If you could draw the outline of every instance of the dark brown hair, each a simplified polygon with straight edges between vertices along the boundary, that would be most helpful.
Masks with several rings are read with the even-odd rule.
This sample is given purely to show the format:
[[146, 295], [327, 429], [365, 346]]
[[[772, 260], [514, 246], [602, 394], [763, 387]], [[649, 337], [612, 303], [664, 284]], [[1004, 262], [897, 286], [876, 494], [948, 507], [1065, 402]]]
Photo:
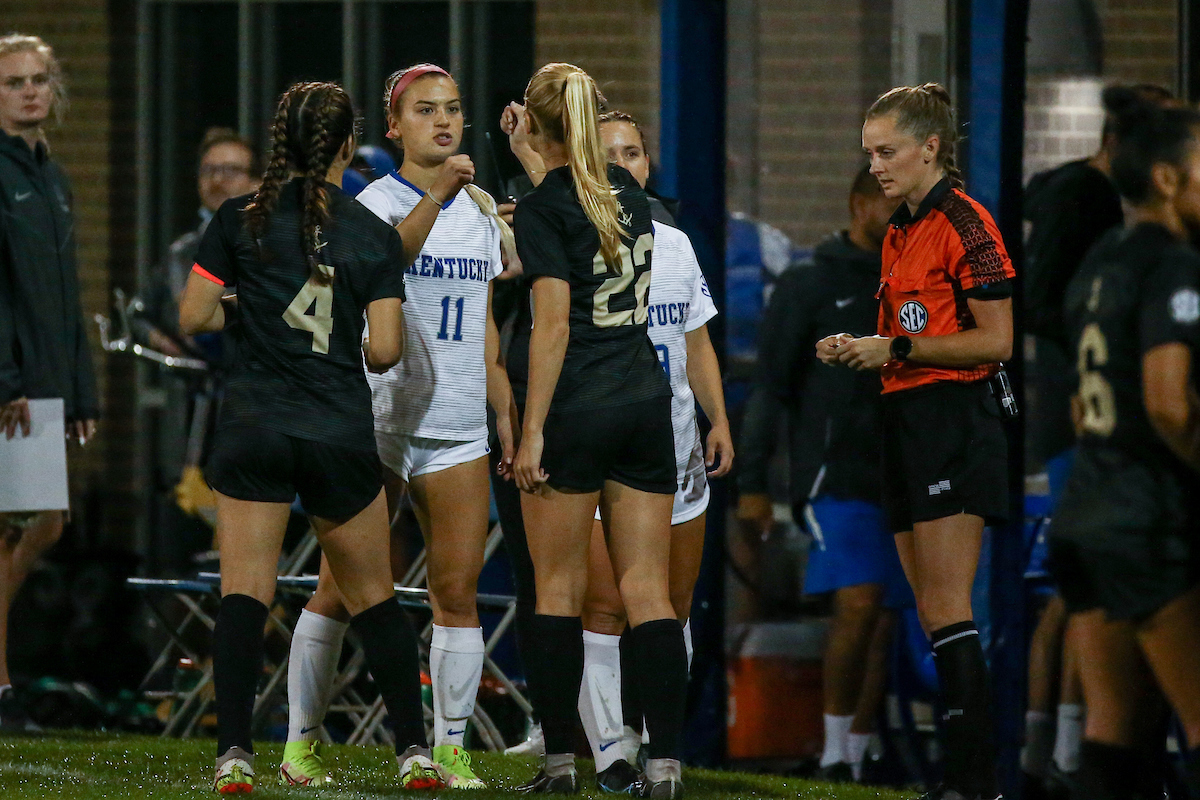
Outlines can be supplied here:
[[610, 110], [601, 114], [599, 118], [599, 124], [602, 125], [606, 123], [619, 122], [623, 122], [629, 124], [638, 132], [641, 142], [643, 151], [648, 155], [648, 151], [646, 147], [645, 134], [636, 118], [624, 111], [618, 110]]
[[351, 100], [338, 84], [321, 82], [296, 83], [281, 95], [271, 132], [272, 151], [261, 185], [245, 211], [247, 228], [257, 243], [262, 238], [270, 215], [277, 204], [280, 192], [293, 170], [303, 176], [302, 247], [309, 265], [311, 277], [322, 285], [328, 285], [332, 279], [318, 266], [318, 238], [320, 226], [328, 224], [329, 197], [325, 184], [326, 175], [340, 149], [355, 132], [355, 116]]
[[867, 120], [889, 115], [896, 115], [896, 129], [923, 142], [932, 136], [937, 136], [939, 140], [937, 163], [946, 173], [952, 186], [960, 189], [964, 187], [962, 176], [956, 165], [955, 153], [959, 137], [952, 101], [949, 92], [938, 83], [926, 83], [919, 86], [906, 86], [893, 88], [879, 97], [865, 114]]
[[231, 128], [225, 127], [211, 127], [206, 130], [199, 146], [197, 160], [201, 161], [213, 147], [224, 144], [235, 144], [246, 150], [250, 157], [248, 170], [250, 174], [258, 174], [262, 169], [257, 148], [247, 139]]

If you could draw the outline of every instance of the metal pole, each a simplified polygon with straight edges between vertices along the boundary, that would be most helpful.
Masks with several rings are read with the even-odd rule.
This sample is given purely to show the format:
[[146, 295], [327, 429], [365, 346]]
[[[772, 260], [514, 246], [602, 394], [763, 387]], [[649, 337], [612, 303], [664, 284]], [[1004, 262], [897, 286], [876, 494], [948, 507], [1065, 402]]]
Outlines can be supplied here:
[[[152, 230], [151, 214], [153, 209], [152, 184], [153, 161], [152, 118], [154, 101], [152, 75], [154, 63], [154, 16], [149, 0], [140, 0], [136, 13], [137, 39], [136, 72], [135, 173], [136, 196], [135, 217], [135, 266], [137, 287], [139, 291], [148, 285]], [[150, 562], [151, 550], [149, 518], [150, 497], [146, 490], [150, 483], [148, 459], [151, 441], [144, 414], [138, 413], [134, 415], [134, 444], [133, 475], [134, 495], [142, 512], [135, 517], [133, 545], [144, 566]], [[140, 400], [147, 391], [147, 370], [139, 365], [135, 372], [135, 396]]]
[[464, 65], [465, 51], [465, 18], [463, 4], [463, 0], [449, 0], [449, 29], [450, 72], [454, 75], [459, 76]]
[[259, 39], [262, 43], [259, 56], [260, 74], [257, 84], [259, 97], [254, 106], [257, 111], [256, 120], [252, 127], [260, 142], [265, 142], [265, 149], [273, 144], [266, 139], [268, 126], [263, 122], [273, 120], [276, 98], [279, 93], [277, 63], [277, 39], [275, 29], [276, 3], [266, 3], [259, 7]]
[[361, 108], [361, 98], [359, 94], [359, 17], [357, 3], [353, 0], [343, 0], [342, 5], [342, 81], [343, 87], [354, 103]]
[[252, 134], [254, 123], [253, 46], [253, 9], [251, 0], [238, 0], [238, 130], [240, 135], [249, 138]]
[[382, 65], [382, 36], [380, 3], [372, 2], [365, 6], [365, 69], [364, 73], [365, 95], [363, 110], [365, 127], [365, 141], [377, 145], [382, 142], [385, 126], [384, 113], [380, 100], [385, 74], [390, 74], [393, 65]]
[[[472, 121], [472, 153], [477, 163], [481, 162], [487, 151], [487, 158], [494, 158], [493, 154], [489, 152], [484, 134], [489, 128], [490, 120], [486, 119], [490, 112], [487, 106], [489, 91], [488, 81], [490, 52], [489, 45], [490, 23], [490, 9], [488, 3], [478, 2], [473, 5], [473, 42], [470, 96], [471, 100], [469, 111]], [[498, 186], [494, 188], [499, 194], [503, 194], [504, 187]]]

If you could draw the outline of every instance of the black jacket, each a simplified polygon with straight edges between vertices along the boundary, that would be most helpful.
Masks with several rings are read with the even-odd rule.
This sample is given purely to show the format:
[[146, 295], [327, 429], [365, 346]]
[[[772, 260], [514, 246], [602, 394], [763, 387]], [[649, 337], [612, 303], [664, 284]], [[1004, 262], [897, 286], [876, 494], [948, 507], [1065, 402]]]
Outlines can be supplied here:
[[0, 132], [0, 403], [20, 397], [63, 399], [67, 419], [97, 419], [99, 410], [96, 382], [80, 304], [71, 191], [65, 175], [51, 159], [42, 143], [31, 150], [24, 139]]
[[794, 507], [802, 505], [811, 494], [827, 494], [841, 498], [881, 502], [879, 441], [881, 384], [878, 373], [823, 365], [815, 357], [815, 343], [825, 336], [845, 331], [858, 336], [875, 334], [878, 322], [878, 291], [881, 269], [880, 254], [859, 249], [841, 232], [817, 246], [811, 262], [792, 266], [778, 280], [761, 325], [756, 383], [743, 422], [742, 442], [739, 447], [739, 487], [746, 492], [764, 492], [767, 488], [767, 465], [775, 444], [776, 423], [781, 413], [787, 414], [789, 446], [789, 494]]

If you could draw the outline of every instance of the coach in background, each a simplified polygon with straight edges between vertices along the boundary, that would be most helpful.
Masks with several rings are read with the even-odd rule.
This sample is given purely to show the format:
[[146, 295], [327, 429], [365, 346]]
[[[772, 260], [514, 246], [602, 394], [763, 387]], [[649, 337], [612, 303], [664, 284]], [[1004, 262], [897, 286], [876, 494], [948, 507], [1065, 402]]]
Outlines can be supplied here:
[[867, 335], [876, 328], [881, 250], [897, 200], [886, 196], [870, 170], [864, 167], [854, 179], [849, 198], [850, 227], [818, 244], [811, 262], [794, 266], [781, 275], [766, 312], [760, 334], [758, 377], [743, 425], [743, 452], [747, 454], [740, 476], [739, 516], [767, 531], [773, 522], [767, 487], [767, 465], [776, 441], [776, 421], [786, 411], [790, 446], [789, 486], [795, 520], [812, 535], [804, 591], [809, 594], [834, 593], [834, 612], [824, 657], [824, 747], [818, 777], [836, 781], [858, 780], [884, 687], [886, 644], [893, 618], [882, 609], [912, 601], [882, 512], [878, 444], [880, 433], [880, 382], [875, 375], [827, 367], [812, 357], [812, 341], [843, 330]]
[[[0, 323], [0, 428], [9, 439], [30, 431], [29, 398], [63, 398], [68, 438], [83, 444], [92, 437], [99, 411], [95, 378], [84, 328], [79, 296], [70, 187], [63, 172], [52, 160], [42, 128], [52, 113], [60, 114], [66, 102], [60, 68], [50, 47], [38, 37], [12, 34], [0, 38]], [[5, 536], [0, 545], [0, 726], [22, 725], [20, 709], [13, 702], [7, 664], [7, 620], [10, 604], [36, 559], [61, 537], [64, 515], [58, 511], [41, 513], [17, 536]]]

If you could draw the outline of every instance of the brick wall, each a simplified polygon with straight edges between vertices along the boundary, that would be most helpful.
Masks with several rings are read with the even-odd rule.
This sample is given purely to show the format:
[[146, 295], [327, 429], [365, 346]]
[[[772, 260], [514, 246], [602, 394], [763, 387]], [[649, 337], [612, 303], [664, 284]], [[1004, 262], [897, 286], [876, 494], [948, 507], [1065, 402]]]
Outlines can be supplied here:
[[1096, 0], [1103, 27], [1104, 55], [1104, 77], [1112, 82], [1149, 82], [1175, 89], [1178, 75], [1178, 0]]
[[1035, 174], [1068, 161], [1090, 156], [1098, 149], [1103, 121], [1100, 99], [1104, 81], [1099, 78], [1031, 79], [1027, 85], [1024, 173], [1026, 181]]

